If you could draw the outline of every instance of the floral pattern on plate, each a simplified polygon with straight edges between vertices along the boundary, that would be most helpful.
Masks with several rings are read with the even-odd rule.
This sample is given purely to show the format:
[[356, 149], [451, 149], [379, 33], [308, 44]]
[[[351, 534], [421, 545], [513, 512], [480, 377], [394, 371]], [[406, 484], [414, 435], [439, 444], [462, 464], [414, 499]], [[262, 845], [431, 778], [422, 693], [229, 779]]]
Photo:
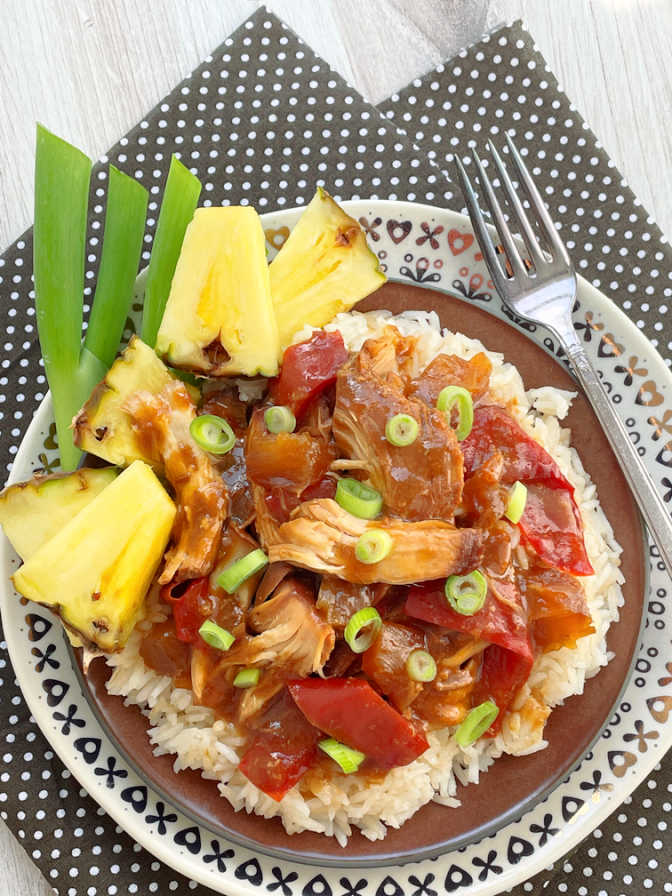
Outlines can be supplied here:
[[[490, 837], [440, 857], [404, 865], [340, 871], [268, 857], [220, 839], [171, 806], [142, 780], [106, 735], [82, 692], [63, 631], [44, 609], [18, 600], [7, 586], [1, 595], [6, 637], [17, 677], [33, 714], [59, 756], [88, 791], [127, 832], [160, 859], [187, 876], [229, 896], [266, 892], [292, 896], [438, 896], [442, 893], [497, 894], [559, 859], [613, 811], [651, 770], [672, 742], [672, 664], [668, 661], [671, 638], [665, 611], [671, 585], [654, 546], [650, 546], [650, 575], [646, 617], [634, 670], [617, 709], [592, 749], [573, 772], [544, 800]], [[361, 223], [389, 278], [456, 293], [519, 327], [548, 351], [562, 360], [562, 352], [546, 333], [503, 310], [465, 217], [451, 212], [403, 202], [357, 201], [345, 205]], [[574, 311], [576, 328], [612, 399], [621, 409], [632, 439], [667, 502], [672, 502], [672, 412], [668, 411], [672, 389], [672, 376], [648, 341], [608, 299], [582, 280]], [[11, 482], [27, 478], [37, 469], [52, 471], [57, 465], [51, 406], [47, 396], [33, 420], [14, 463]], [[300, 212], [292, 210], [263, 215], [270, 255], [279, 249]], [[3, 580], [6, 584], [19, 561], [3, 539]], [[130, 319], [126, 335], [134, 328]]]

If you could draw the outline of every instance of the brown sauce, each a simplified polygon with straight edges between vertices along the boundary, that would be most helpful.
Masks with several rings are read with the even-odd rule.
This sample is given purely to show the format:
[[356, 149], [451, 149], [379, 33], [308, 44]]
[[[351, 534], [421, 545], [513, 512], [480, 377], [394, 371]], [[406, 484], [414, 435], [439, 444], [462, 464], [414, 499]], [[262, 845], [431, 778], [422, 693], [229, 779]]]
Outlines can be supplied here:
[[176, 687], [191, 688], [190, 661], [190, 646], [177, 638], [172, 617], [162, 622], [154, 624], [142, 640], [140, 648], [140, 655], [147, 666], [159, 674], [171, 677], [174, 681]]
[[[572, 646], [592, 629], [581, 583], [574, 577], [536, 561], [530, 548], [523, 563], [518, 560], [519, 529], [502, 518], [510, 486], [502, 484], [503, 457], [495, 450], [464, 482], [463, 452], [444, 416], [434, 409], [439, 392], [448, 384], [465, 386], [477, 402], [487, 394], [491, 365], [483, 352], [468, 361], [442, 354], [413, 380], [414, 341], [385, 337], [372, 341], [338, 373], [333, 420], [330, 400], [322, 398], [308, 409], [295, 432], [272, 434], [266, 429], [261, 406], [252, 411], [227, 388], [210, 393], [200, 410], [227, 419], [238, 438], [232, 451], [212, 461], [230, 496], [232, 523], [219, 543], [215, 571], [258, 546], [245, 529], [256, 517], [251, 485], [262, 492], [256, 512], [259, 533], [259, 505], [264, 501], [275, 520], [296, 518], [306, 490], [327, 480], [333, 459], [362, 460], [361, 472], [384, 494], [385, 514], [379, 525], [400, 526], [415, 521], [458, 531], [468, 570], [478, 566], [491, 577], [507, 578], [520, 591], [522, 612], [538, 653], [565, 645]], [[331, 626], [329, 648], [336, 643], [322, 670], [326, 677], [362, 677], [400, 713], [417, 726], [431, 729], [460, 723], [477, 700], [479, 679], [485, 678], [483, 652], [489, 645], [470, 633], [460, 633], [406, 616], [407, 586], [351, 584], [336, 577], [300, 573], [307, 582], [308, 601], [319, 624]], [[234, 635], [239, 658], [227, 662], [219, 650], [178, 640], [172, 618], [154, 625], [141, 641], [140, 654], [150, 668], [173, 679], [177, 687], [192, 688], [197, 702], [212, 709], [217, 717], [236, 724], [244, 738], [243, 753], [257, 746], [261, 751], [255, 762], [263, 764], [264, 748], [278, 756], [278, 773], [293, 763], [292, 750], [317, 750], [299, 785], [305, 793], [315, 792], [340, 772], [335, 762], [317, 748], [317, 734], [299, 711], [284, 684], [290, 677], [306, 677], [281, 665], [287, 649], [278, 649], [276, 660], [264, 658], [261, 682], [249, 691], [232, 685], [237, 671], [255, 662], [244, 655], [277, 623], [256, 629], [254, 622], [282, 588], [288, 569], [278, 568], [275, 582], [269, 574], [261, 596], [257, 590], [261, 573], [234, 597], [211, 583], [207, 616]], [[343, 629], [353, 613], [365, 606], [376, 606], [384, 623], [379, 637], [363, 655], [354, 655], [343, 639]], [[380, 437], [391, 415], [409, 412], [420, 425], [414, 444], [401, 448]], [[423, 683], [410, 680], [405, 661], [415, 648], [429, 651], [437, 663], [436, 679]], [[204, 524], [218, 516], [222, 495], [212, 496], [205, 490], [192, 496], [191, 509]], [[137, 442], [149, 456], [157, 456], [157, 434], [152, 421], [139, 414], [134, 419]], [[381, 782], [386, 773], [365, 762], [359, 770], [366, 782]], [[184, 454], [170, 459], [166, 469], [194, 466], [183, 445]], [[423, 532], [422, 547], [436, 555], [436, 542]], [[211, 345], [210, 360], [220, 363], [220, 346]], [[343, 560], [344, 575], [354, 572]], [[469, 531], [474, 533], [474, 544], [467, 544]], [[196, 544], [186, 545], [196, 554]]]

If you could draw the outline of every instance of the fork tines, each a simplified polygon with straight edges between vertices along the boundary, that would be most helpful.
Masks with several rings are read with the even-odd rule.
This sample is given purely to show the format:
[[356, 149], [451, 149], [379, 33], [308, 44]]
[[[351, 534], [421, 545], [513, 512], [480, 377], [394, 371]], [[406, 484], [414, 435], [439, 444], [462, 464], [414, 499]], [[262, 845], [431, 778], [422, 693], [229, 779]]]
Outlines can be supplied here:
[[531, 277], [556, 273], [571, 266], [571, 262], [538, 190], [513, 141], [507, 133], [506, 138], [510, 155], [519, 181], [542, 239], [541, 246], [527, 212], [509, 176], [499, 153], [491, 140], [488, 144], [508, 206], [511, 218], [521, 235], [529, 254], [529, 264], [523, 259], [508, 225], [500, 202], [476, 150], [472, 150], [483, 204], [490, 212], [508, 264], [503, 267], [498, 258], [498, 253], [483, 216], [474, 188], [461, 160], [455, 156], [458, 175], [474, 230], [496, 288], [503, 296], [520, 287]]

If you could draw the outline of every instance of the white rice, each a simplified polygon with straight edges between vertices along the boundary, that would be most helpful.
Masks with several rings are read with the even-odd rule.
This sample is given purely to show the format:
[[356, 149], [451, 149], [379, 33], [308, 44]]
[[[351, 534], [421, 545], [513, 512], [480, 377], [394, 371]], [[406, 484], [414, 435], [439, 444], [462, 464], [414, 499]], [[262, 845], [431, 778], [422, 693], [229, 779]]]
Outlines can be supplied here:
[[[428, 733], [429, 749], [410, 765], [391, 770], [382, 781], [365, 784], [359, 775], [336, 775], [329, 782], [311, 780], [312, 792], [303, 794], [297, 785], [278, 803], [266, 796], [237, 770], [242, 739], [233, 725], [215, 719], [212, 711], [194, 704], [191, 691], [172, 687], [172, 681], [147, 668], [138, 653], [142, 632], [162, 613], [158, 604], [152, 601], [149, 618], [139, 625], [122, 652], [106, 657], [113, 671], [107, 686], [110, 693], [126, 697], [126, 703], [139, 706], [150, 720], [149, 735], [157, 755], [175, 754], [174, 770], [201, 769], [203, 777], [217, 781], [220, 792], [236, 810], [244, 809], [268, 818], [279, 816], [288, 834], [308, 829], [334, 837], [345, 847], [354, 825], [371, 841], [384, 838], [387, 827], [399, 827], [430, 799], [452, 808], [460, 804], [455, 797], [457, 783], [477, 783], [480, 775], [502, 753], [521, 755], [546, 747], [541, 730], [548, 709], [583, 691], [584, 683], [610, 660], [604, 638], [622, 603], [619, 546], [599, 504], [595, 488], [570, 443], [570, 430], [559, 426], [576, 394], [548, 387], [526, 391], [516, 368], [472, 338], [441, 329], [435, 312], [408, 312], [393, 318], [388, 312], [350, 313], [337, 316], [325, 329], [340, 330], [349, 350], [359, 350], [366, 339], [380, 334], [390, 322], [404, 335], [418, 336], [418, 367], [420, 371], [441, 351], [468, 358], [483, 350], [494, 366], [489, 389], [492, 399], [510, 407], [523, 428], [546, 448], [575, 488], [575, 497], [583, 519], [587, 552], [596, 574], [582, 580], [596, 633], [579, 640], [576, 649], [564, 648], [539, 656], [499, 736], [463, 749], [454, 744], [453, 729], [448, 728]], [[307, 327], [295, 336], [297, 342], [311, 335]]]

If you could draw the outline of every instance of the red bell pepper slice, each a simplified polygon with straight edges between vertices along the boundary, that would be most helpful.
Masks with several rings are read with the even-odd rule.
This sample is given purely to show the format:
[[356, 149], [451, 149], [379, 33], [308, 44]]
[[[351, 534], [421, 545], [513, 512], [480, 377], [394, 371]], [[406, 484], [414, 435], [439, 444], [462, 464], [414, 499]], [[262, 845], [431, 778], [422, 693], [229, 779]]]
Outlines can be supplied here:
[[469, 634], [479, 640], [488, 641], [531, 661], [533, 654], [524, 606], [519, 591], [513, 582], [497, 579], [495, 587], [505, 600], [497, 600], [490, 585], [483, 608], [473, 615], [461, 615], [449, 605], [444, 593], [444, 582], [429, 582], [409, 589], [405, 610], [407, 616], [438, 625], [450, 630]]
[[493, 643], [484, 652], [480, 679], [476, 686], [472, 700], [475, 706], [489, 699], [494, 701], [500, 710], [496, 718], [484, 736], [495, 736], [501, 729], [503, 719], [519, 689], [529, 676], [534, 657], [519, 654]]
[[240, 771], [255, 785], [278, 803], [292, 787], [299, 781], [302, 776], [315, 762], [318, 750], [316, 743], [306, 744], [299, 748], [292, 746], [285, 747], [270, 735], [257, 738], [245, 753], [239, 765]]
[[407, 615], [453, 630], [470, 634], [475, 638], [491, 642], [484, 652], [480, 679], [476, 687], [472, 700], [474, 706], [491, 698], [497, 705], [500, 712], [486, 734], [493, 736], [500, 730], [503, 718], [520, 686], [527, 680], [534, 661], [534, 656], [523, 603], [516, 585], [511, 581], [498, 579], [495, 586], [504, 600], [498, 600], [490, 586], [483, 609], [470, 616], [459, 614], [448, 603], [443, 592], [443, 583], [428, 583], [410, 589], [405, 608]]
[[186, 643], [203, 643], [199, 635], [199, 630], [202, 624], [211, 614], [212, 610], [208, 597], [210, 585], [208, 576], [185, 583], [170, 583], [162, 587], [160, 594], [161, 599], [172, 605], [173, 616], [177, 638]]
[[507, 411], [497, 406], [487, 405], [475, 409], [472, 429], [468, 437], [460, 443], [464, 458], [464, 474], [466, 479], [498, 450], [504, 457], [503, 483], [511, 484], [518, 480], [524, 483], [541, 482], [552, 488], [565, 489], [572, 493], [574, 488], [562, 473], [554, 460], [542, 446], [527, 434]]
[[573, 496], [574, 488], [545, 449], [526, 433], [508, 412], [496, 406], [484, 406], [474, 410], [474, 423], [470, 434], [461, 444], [464, 457], [464, 469], [465, 479], [470, 476], [498, 450], [504, 457], [502, 482], [510, 484], [518, 480], [526, 484], [528, 489], [526, 508], [519, 525], [526, 541], [547, 564], [576, 575], [591, 575], [593, 570], [586, 553], [580, 514]]
[[388, 769], [409, 764], [428, 748], [428, 743], [424, 735], [379, 696], [366, 680], [351, 678], [333, 678], [329, 679], [309, 679], [290, 681], [288, 688], [298, 707], [312, 725], [346, 745], [364, 753], [368, 759], [380, 769]]
[[577, 575], [592, 575], [594, 571], [587, 555], [584, 540], [582, 523], [578, 508], [572, 496], [569, 492], [549, 487], [545, 485], [531, 484], [527, 486], [527, 498], [524, 511], [519, 523], [520, 529], [524, 539], [546, 563], [558, 569]]
[[274, 800], [280, 801], [314, 763], [318, 754], [317, 744], [322, 735], [303, 716], [287, 693], [285, 690], [279, 700], [274, 701], [262, 720], [239, 764], [240, 771], [253, 783]]
[[272, 381], [270, 388], [270, 397], [274, 404], [289, 406], [298, 420], [311, 402], [335, 382], [338, 371], [349, 357], [340, 332], [317, 331], [305, 342], [290, 346], [285, 350], [279, 377]]

